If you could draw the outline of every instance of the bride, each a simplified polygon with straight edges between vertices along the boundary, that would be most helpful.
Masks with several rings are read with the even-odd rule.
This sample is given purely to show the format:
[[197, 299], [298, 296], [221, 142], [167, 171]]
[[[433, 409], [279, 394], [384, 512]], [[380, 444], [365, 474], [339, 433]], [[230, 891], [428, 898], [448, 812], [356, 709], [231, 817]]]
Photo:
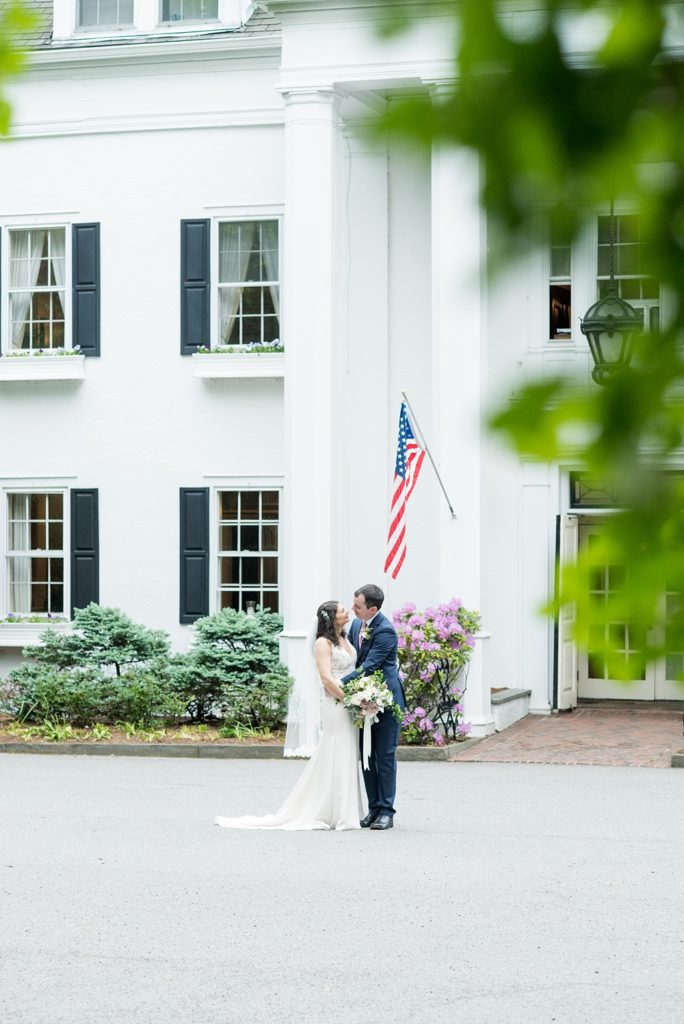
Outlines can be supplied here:
[[308, 668], [297, 680], [290, 703], [286, 741], [286, 754], [308, 754], [307, 734], [316, 736], [319, 720], [322, 731], [309, 762], [286, 800], [276, 813], [262, 817], [245, 816], [238, 818], [216, 817], [216, 824], [227, 828], [302, 830], [325, 829], [358, 829], [364, 813], [359, 775], [359, 732], [341, 701], [344, 695], [340, 683], [341, 677], [354, 670], [357, 654], [347, 638], [345, 628], [349, 620], [348, 610], [335, 601], [327, 601], [319, 607], [307, 642]]

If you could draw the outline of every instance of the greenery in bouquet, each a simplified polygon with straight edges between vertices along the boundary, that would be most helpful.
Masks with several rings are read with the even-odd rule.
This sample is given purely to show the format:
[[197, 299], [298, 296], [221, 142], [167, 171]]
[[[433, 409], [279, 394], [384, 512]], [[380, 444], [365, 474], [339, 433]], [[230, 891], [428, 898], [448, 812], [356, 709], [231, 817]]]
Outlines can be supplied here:
[[369, 708], [377, 708], [370, 715], [372, 723], [377, 722], [379, 714], [389, 710], [398, 721], [403, 721], [403, 711], [395, 702], [391, 692], [384, 681], [382, 672], [378, 670], [370, 674], [358, 676], [344, 684], [344, 707], [349, 711], [356, 726], [362, 728], [369, 713]]
[[481, 620], [479, 613], [465, 608], [459, 599], [454, 598], [448, 602], [418, 612], [415, 604], [407, 603], [394, 613], [393, 620], [398, 636], [398, 658], [407, 704], [407, 711], [403, 719], [403, 742], [425, 744], [430, 742], [440, 745], [447, 739], [462, 740], [470, 730], [470, 724], [463, 721], [463, 707], [461, 700], [464, 690], [456, 681], [470, 659]]

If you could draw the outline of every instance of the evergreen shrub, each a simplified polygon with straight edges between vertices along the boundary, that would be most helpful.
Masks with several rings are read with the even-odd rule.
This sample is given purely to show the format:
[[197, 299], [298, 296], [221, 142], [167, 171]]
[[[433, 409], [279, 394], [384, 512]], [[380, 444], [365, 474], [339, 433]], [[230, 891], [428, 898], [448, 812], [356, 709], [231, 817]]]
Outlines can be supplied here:
[[278, 637], [282, 629], [282, 617], [267, 610], [259, 610], [252, 615], [226, 608], [216, 614], [199, 619], [195, 624], [195, 637], [190, 651], [173, 659], [173, 673], [177, 695], [182, 697], [192, 718], [201, 721], [211, 718], [221, 718], [228, 727], [236, 725], [258, 729], [277, 728], [284, 719], [291, 680], [286, 667], [279, 659]]

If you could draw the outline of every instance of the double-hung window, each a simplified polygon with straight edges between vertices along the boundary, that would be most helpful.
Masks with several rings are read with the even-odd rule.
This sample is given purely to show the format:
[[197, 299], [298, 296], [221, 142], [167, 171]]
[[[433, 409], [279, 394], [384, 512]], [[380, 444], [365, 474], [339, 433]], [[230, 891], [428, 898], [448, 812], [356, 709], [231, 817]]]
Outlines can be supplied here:
[[572, 332], [572, 285], [571, 272], [572, 248], [568, 239], [557, 226], [551, 228], [550, 249], [549, 308], [549, 338], [553, 341], [561, 340], [570, 341]]
[[162, 0], [161, 11], [161, 23], [175, 23], [181, 21], [199, 21], [218, 20], [218, 0]]
[[132, 27], [134, 20], [134, 0], [78, 0], [78, 27], [84, 29], [107, 28]]
[[31, 350], [61, 348], [65, 346], [65, 320], [67, 263], [66, 254], [66, 229], [62, 227], [32, 228], [9, 229], [9, 275], [8, 279], [9, 313], [9, 343], [4, 343], [7, 350]]
[[219, 248], [218, 275], [219, 345], [257, 345], [278, 343], [280, 335], [279, 233], [277, 220], [252, 221], [245, 220], [219, 223], [218, 242]]
[[[577, 312], [581, 313], [606, 294], [611, 274], [611, 216], [600, 215], [574, 242], [559, 227], [551, 226], [547, 249], [548, 281], [547, 304], [545, 313], [547, 336], [550, 344], [580, 339]], [[661, 291], [659, 281], [648, 272], [646, 249], [643, 241], [641, 217], [634, 213], [622, 213], [614, 216], [612, 266], [614, 282], [620, 296], [634, 307], [644, 311], [644, 329], [655, 333], [659, 332], [661, 313]]]
[[179, 31], [183, 34], [210, 31], [220, 28], [239, 31], [254, 17], [257, 22], [275, 25], [275, 20], [265, 12], [255, 10], [262, 6], [250, 0], [55, 0], [50, 4], [52, 36], [54, 43], [89, 35], [101, 37], [142, 36], [165, 35]]
[[16, 492], [6, 494], [6, 605], [8, 613], [14, 615], [64, 615], [65, 608], [65, 492]]
[[[620, 297], [636, 308], [644, 310], [644, 329], [658, 334], [660, 324], [660, 283], [647, 272], [641, 229], [641, 217], [636, 214], [622, 214], [614, 217], [613, 262], [614, 278]], [[611, 220], [610, 216], [598, 216], [598, 227], [597, 281], [599, 297], [603, 296], [607, 289], [610, 276]]]
[[280, 493], [274, 490], [220, 490], [218, 494], [218, 609], [229, 608], [246, 611], [250, 606], [279, 611], [279, 533]]

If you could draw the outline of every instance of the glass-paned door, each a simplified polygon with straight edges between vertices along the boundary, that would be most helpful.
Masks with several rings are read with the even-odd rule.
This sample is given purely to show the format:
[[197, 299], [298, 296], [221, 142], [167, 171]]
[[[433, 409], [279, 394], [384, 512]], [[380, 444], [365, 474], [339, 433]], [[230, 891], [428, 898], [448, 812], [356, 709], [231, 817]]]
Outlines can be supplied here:
[[[609, 639], [617, 654], [627, 660], [638, 652], [634, 631], [628, 622], [622, 621], [607, 622], [597, 621], [590, 625], [589, 650], [578, 650], [578, 698], [601, 699], [643, 700], [684, 699], [684, 684], [677, 681], [676, 676], [684, 670], [684, 652], [673, 652], [663, 659], [648, 663], [634, 679], [627, 681], [611, 678], [609, 667], [600, 650], [601, 644]], [[620, 591], [626, 582], [628, 570], [626, 566], [608, 562], [599, 554], [591, 558], [592, 549], [596, 549], [602, 528], [600, 521], [583, 520], [579, 528], [579, 548], [588, 547], [592, 564], [589, 584], [592, 596], [599, 606]], [[674, 592], [666, 592], [662, 598], [670, 604], [680, 599]]]
[[[655, 682], [655, 700], [684, 700], [684, 683], [680, 681], [684, 672], [684, 651], [670, 651], [666, 656], [657, 666]], [[682, 595], [672, 590], [667, 589], [662, 599], [666, 602], [667, 619], [682, 605]]]

